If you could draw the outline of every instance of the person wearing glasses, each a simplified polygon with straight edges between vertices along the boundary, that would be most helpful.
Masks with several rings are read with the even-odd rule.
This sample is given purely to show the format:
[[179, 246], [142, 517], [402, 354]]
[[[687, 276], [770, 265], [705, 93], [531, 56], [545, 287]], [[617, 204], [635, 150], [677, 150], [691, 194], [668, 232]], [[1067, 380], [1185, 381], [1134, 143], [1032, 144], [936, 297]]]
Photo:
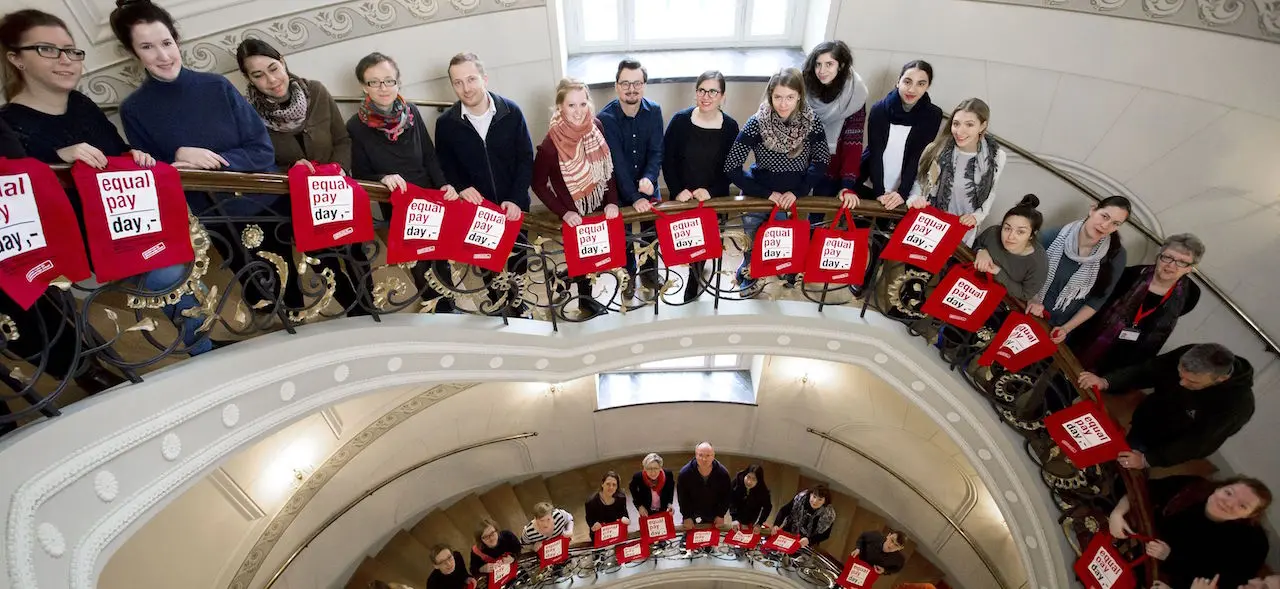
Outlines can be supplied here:
[[1168, 340], [1180, 317], [1192, 311], [1200, 299], [1200, 287], [1188, 277], [1205, 254], [1205, 244], [1192, 233], [1171, 235], [1164, 241], [1154, 264], [1128, 267], [1122, 272], [1111, 297], [1092, 319], [1071, 335], [1068, 344], [1085, 370], [1103, 373], [1131, 364], [1144, 362], [1156, 356]]
[[492, 569], [494, 564], [500, 562], [512, 565], [519, 556], [521, 551], [520, 539], [510, 530], [500, 530], [497, 523], [489, 518], [483, 518], [475, 535], [476, 541], [472, 548], [472, 553], [470, 557], [470, 571], [472, 576], [478, 578], [486, 576]]
[[470, 589], [476, 586], [476, 580], [469, 574], [461, 554], [446, 544], [435, 544], [431, 550], [434, 569], [428, 578], [426, 584], [427, 589]]
[[[704, 201], [715, 196], [729, 196], [730, 179], [725, 172], [725, 161], [739, 131], [739, 123], [722, 109], [726, 89], [724, 75], [715, 69], [703, 73], [696, 79], [694, 92], [695, 104], [674, 114], [667, 127], [663, 142], [662, 172], [670, 195], [675, 201], [684, 202], [694, 199]], [[683, 297], [685, 302], [695, 300], [699, 294], [705, 262], [696, 262], [690, 266]]]
[[[346, 126], [352, 141], [352, 176], [356, 179], [379, 182], [392, 191], [404, 191], [409, 183], [423, 188], [444, 190], [446, 200], [458, 199], [458, 194], [446, 179], [424, 119], [418, 108], [400, 95], [400, 70], [392, 57], [375, 52], [360, 59], [355, 68], [355, 73], [365, 96], [357, 112], [348, 119]], [[426, 281], [428, 267], [434, 267], [437, 275], [446, 286], [451, 285], [448, 262], [419, 262], [413, 266], [412, 274], [423, 301], [438, 300], [435, 309], [438, 314], [453, 311], [453, 301], [439, 295]], [[378, 203], [384, 221], [391, 220], [391, 204]]]

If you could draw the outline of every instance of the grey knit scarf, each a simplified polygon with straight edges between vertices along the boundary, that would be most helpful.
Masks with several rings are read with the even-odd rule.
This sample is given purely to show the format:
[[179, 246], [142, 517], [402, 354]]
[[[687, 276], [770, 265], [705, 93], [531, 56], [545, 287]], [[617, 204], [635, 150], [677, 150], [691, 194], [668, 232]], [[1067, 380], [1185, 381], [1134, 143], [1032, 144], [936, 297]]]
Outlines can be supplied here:
[[865, 83], [856, 71], [850, 71], [843, 88], [837, 97], [828, 103], [819, 99], [817, 94], [811, 92], [808, 97], [808, 103], [823, 126], [829, 148], [833, 153], [845, 120], [864, 106], [868, 97], [869, 92]]
[[[968, 198], [974, 210], [980, 210], [991, 194], [997, 169], [996, 159], [998, 152], [998, 145], [990, 135], [984, 133], [979, 140], [979, 153], [969, 159], [964, 175]], [[936, 206], [943, 211], [947, 210], [950, 203], [956, 164], [956, 145], [954, 139], [948, 139], [944, 148], [938, 156], [940, 172], [935, 198]]]
[[1044, 285], [1031, 301], [1043, 304], [1057, 272], [1059, 264], [1064, 256], [1080, 264], [1078, 270], [1073, 274], [1057, 296], [1052, 310], [1057, 311], [1063, 310], [1076, 301], [1085, 298], [1092, 289], [1098, 277], [1102, 260], [1106, 257], [1110, 244], [1110, 239], [1104, 237], [1093, 248], [1090, 254], [1086, 256], [1079, 253], [1079, 236], [1084, 221], [1076, 221], [1063, 227], [1046, 251], [1049, 264], [1048, 273]]

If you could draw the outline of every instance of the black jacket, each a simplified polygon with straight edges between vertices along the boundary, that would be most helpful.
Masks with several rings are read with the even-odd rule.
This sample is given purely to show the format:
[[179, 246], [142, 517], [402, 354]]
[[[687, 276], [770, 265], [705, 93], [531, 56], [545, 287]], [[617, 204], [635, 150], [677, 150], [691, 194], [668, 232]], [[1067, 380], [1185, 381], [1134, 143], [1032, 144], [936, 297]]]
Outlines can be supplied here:
[[1109, 383], [1107, 393], [1121, 394], [1137, 389], [1153, 389], [1151, 393], [1139, 404], [1134, 413], [1127, 441], [1135, 449], [1141, 451], [1152, 466], [1170, 466], [1194, 459], [1207, 457], [1219, 448], [1225, 440], [1243, 428], [1254, 413], [1253, 370], [1249, 362], [1237, 355], [1232, 374], [1226, 381], [1201, 390], [1189, 390], [1181, 386], [1178, 368], [1179, 360], [1193, 345], [1185, 345], [1148, 361], [1103, 375]]
[[766, 523], [773, 507], [769, 490], [762, 480], [752, 489], [748, 489], [743, 482], [745, 470], [736, 476], [732, 484], [730, 505], [729, 509], [732, 519], [743, 525], [760, 525]]
[[427, 589], [465, 589], [470, 578], [469, 572], [465, 569], [465, 563], [460, 553], [456, 551], [452, 552], [455, 563], [455, 567], [452, 573], [447, 576], [438, 570], [433, 570], [428, 579], [426, 585]]
[[714, 461], [710, 475], [704, 479], [698, 470], [696, 459], [692, 459], [681, 469], [677, 483], [677, 490], [679, 501], [679, 510], [684, 520], [698, 520], [709, 525], [716, 517], [723, 517], [728, 511], [731, 494], [731, 481], [729, 473], [721, 463]]
[[729, 196], [730, 180], [724, 169], [724, 162], [739, 132], [739, 125], [732, 117], [724, 113], [721, 129], [719, 158], [720, 165], [717, 171], [715, 184], [711, 186], [689, 186], [683, 175], [684, 156], [693, 126], [691, 115], [695, 107], [690, 107], [674, 114], [667, 127], [663, 140], [663, 149], [662, 174], [671, 199], [686, 189], [706, 188], [712, 197]]
[[387, 175], [398, 174], [407, 182], [423, 188], [437, 189], [448, 183], [441, 168], [437, 153], [420, 112], [414, 104], [408, 104], [414, 118], [412, 127], [403, 132], [392, 142], [382, 130], [371, 128], [354, 115], [347, 122], [347, 130], [352, 142], [352, 176], [357, 179], [377, 182]]
[[1214, 482], [1192, 476], [1175, 476], [1149, 481], [1148, 489], [1156, 536], [1172, 548], [1168, 558], [1160, 564], [1161, 577], [1172, 587], [1189, 587], [1196, 577], [1210, 578], [1220, 574], [1218, 588], [1239, 587], [1255, 576], [1265, 562], [1269, 549], [1267, 533], [1257, 522], [1247, 519], [1220, 522], [1209, 519], [1205, 514], [1206, 502], [1215, 487]]
[[463, 115], [464, 105], [457, 101], [437, 119], [435, 136], [440, 164], [449, 183], [459, 192], [473, 186], [488, 200], [496, 204], [506, 201], [514, 203], [524, 211], [528, 211], [530, 206], [529, 188], [532, 180], [534, 153], [530, 132], [521, 109], [512, 101], [491, 92], [490, 97], [494, 104], [495, 112], [485, 138], [481, 138], [475, 128]]
[[614, 504], [605, 506], [598, 492], [592, 495], [590, 499], [585, 503], [585, 516], [589, 530], [597, 523], [605, 524], [618, 521], [629, 516], [626, 507], [626, 495], [619, 490], [614, 496]]
[[[638, 471], [633, 476], [628, 487], [631, 494], [632, 501], [638, 513], [642, 508], [648, 510], [650, 503], [651, 491], [644, 481], [643, 471]], [[664, 469], [665, 481], [663, 488], [659, 490], [660, 505], [661, 511], [665, 511], [673, 503], [676, 487], [676, 479], [671, 470]]]
[[479, 544], [473, 547], [470, 557], [470, 574], [476, 578], [487, 578], [487, 573], [480, 573], [480, 568], [487, 563], [484, 558], [476, 553], [476, 546], [489, 558], [498, 559], [505, 555], [510, 555], [514, 558], [519, 559], [522, 548], [518, 537], [512, 532], [508, 530], [499, 531], [499, 536], [496, 546], [492, 548]]
[[885, 575], [891, 575], [901, 571], [905, 564], [905, 559], [901, 551], [891, 552], [885, 552], [882, 547], [886, 536], [878, 531], [866, 531], [859, 536], [856, 543], [856, 547], [859, 552], [858, 558], [868, 564], [882, 567]]
[[897, 191], [905, 197], [912, 189], [918, 170], [919, 160], [927, 146], [934, 140], [940, 128], [944, 115], [941, 109], [932, 103], [927, 91], [909, 111], [902, 112], [901, 99], [896, 88], [869, 109], [866, 143], [862, 157], [857, 185], [869, 180], [876, 198], [887, 192], [884, 182], [883, 156], [888, 144], [893, 116], [890, 112], [899, 113], [899, 124], [910, 125], [910, 130], [907, 136], [900, 179]]

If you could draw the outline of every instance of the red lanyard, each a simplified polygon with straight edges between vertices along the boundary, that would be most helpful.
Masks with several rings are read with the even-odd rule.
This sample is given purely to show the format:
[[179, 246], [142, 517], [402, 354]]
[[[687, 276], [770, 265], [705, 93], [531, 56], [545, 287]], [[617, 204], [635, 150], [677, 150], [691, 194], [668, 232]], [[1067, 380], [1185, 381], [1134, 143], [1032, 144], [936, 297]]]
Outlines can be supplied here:
[[1134, 318], [1133, 325], [1135, 327], [1146, 317], [1158, 310], [1167, 300], [1171, 295], [1176, 286], [1176, 282], [1174, 285], [1171, 285], [1161, 299], [1157, 306], [1148, 311], [1143, 308], [1143, 303], [1140, 303]]

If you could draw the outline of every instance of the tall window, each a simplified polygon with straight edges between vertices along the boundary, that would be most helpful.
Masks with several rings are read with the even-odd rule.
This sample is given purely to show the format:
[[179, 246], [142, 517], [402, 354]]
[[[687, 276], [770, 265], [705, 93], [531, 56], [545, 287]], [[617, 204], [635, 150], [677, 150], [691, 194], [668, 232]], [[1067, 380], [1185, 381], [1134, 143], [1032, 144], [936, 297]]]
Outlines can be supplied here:
[[803, 11], [806, 0], [565, 0], [568, 49], [572, 53], [581, 53], [654, 49], [771, 46], [798, 46], [801, 42]]

